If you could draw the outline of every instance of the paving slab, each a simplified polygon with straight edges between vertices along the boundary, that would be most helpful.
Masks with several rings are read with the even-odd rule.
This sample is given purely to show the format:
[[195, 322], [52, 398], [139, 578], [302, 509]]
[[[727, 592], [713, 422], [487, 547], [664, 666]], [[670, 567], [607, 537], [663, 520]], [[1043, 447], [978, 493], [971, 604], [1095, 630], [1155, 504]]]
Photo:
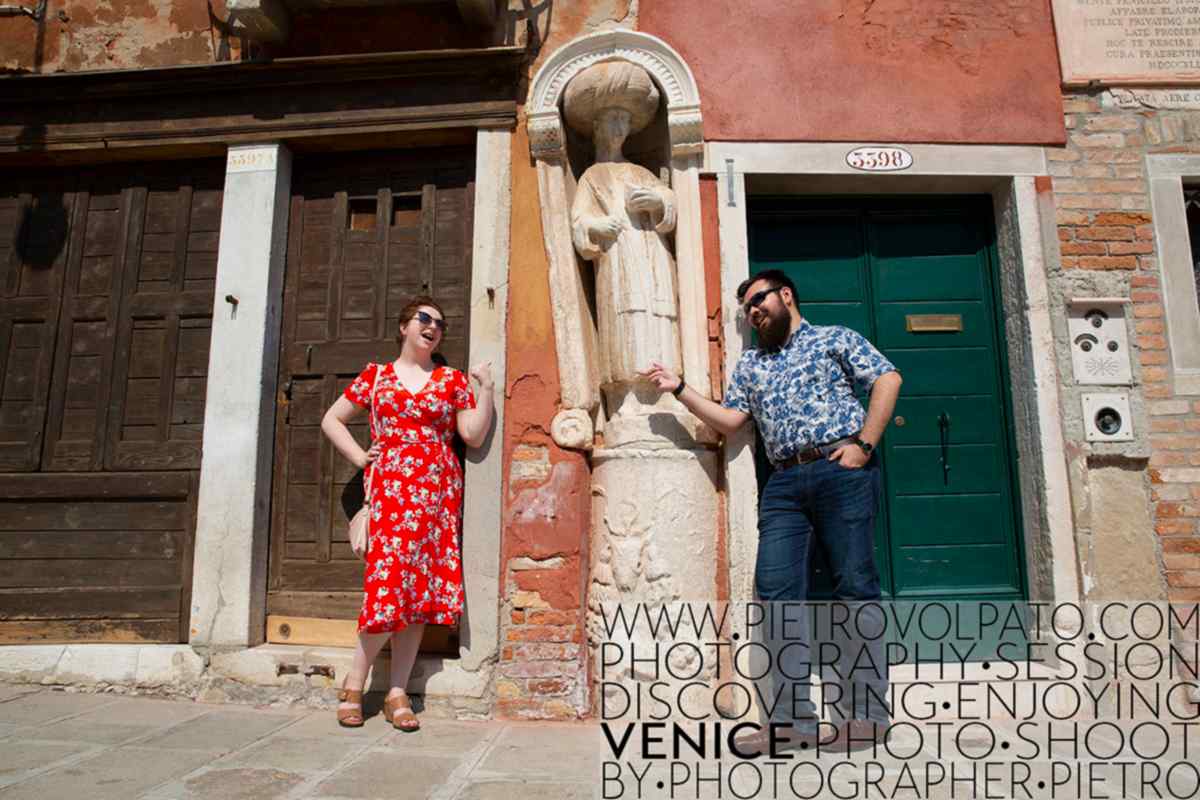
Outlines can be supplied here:
[[4, 739], [17, 734], [28, 729], [28, 726], [11, 723], [0, 723], [0, 739]]
[[410, 758], [396, 758], [392, 751], [371, 750], [349, 765], [339, 770], [317, 786], [314, 794], [318, 796], [344, 798], [355, 800], [424, 800], [444, 786], [460, 762], [458, 758], [425, 756]]
[[478, 778], [521, 778], [533, 775], [556, 775], [588, 778], [592, 776], [599, 777], [602, 755], [609, 750], [598, 724], [567, 725], [563, 724], [513, 723], [504, 729], [486, 756], [473, 773]]
[[494, 723], [474, 722], [463, 722], [439, 719], [431, 719], [427, 716], [422, 716], [420, 730], [416, 732], [393, 731], [379, 740], [377, 746], [403, 752], [460, 755], [478, 746], [487, 739], [497, 734], [497, 727]]
[[363, 750], [367, 743], [360, 740], [333, 740], [317, 743], [309, 739], [274, 736], [222, 758], [217, 765], [221, 767], [252, 767], [299, 773], [321, 773], [333, 770], [350, 757]]
[[319, 739], [323, 741], [346, 740], [372, 742], [395, 732], [383, 716], [377, 715], [367, 718], [363, 726], [356, 728], [346, 728], [338, 725], [334, 712], [330, 709], [311, 712], [295, 723], [280, 731], [279, 736], [294, 738]]
[[529, 800], [594, 800], [595, 795], [592, 786], [583, 783], [503, 781], [483, 781], [469, 783], [455, 796], [454, 800]]
[[308, 777], [302, 774], [269, 768], [232, 767], [203, 769], [165, 785], [144, 796], [145, 800], [238, 800], [282, 800], [307, 781]]
[[0, 790], [1, 800], [57, 800], [61, 798], [86, 798], [90, 800], [129, 800], [161, 783], [194, 770], [214, 758], [213, 752], [178, 750], [172, 751], [169, 758], [164, 758], [162, 751], [141, 748], [123, 747], [104, 752], [62, 768], [50, 771], [4, 788]]
[[158, 727], [135, 725], [110, 724], [89, 719], [74, 718], [27, 730], [27, 735], [35, 735], [39, 740], [70, 742], [81, 742], [102, 745], [115, 745], [125, 743], [136, 744], [135, 740], [159, 730]]
[[141, 726], [149, 728], [159, 728], [176, 724], [225, 707], [197, 704], [193, 702], [155, 698], [128, 697], [106, 707], [89, 711], [75, 718], [81, 721], [95, 721], [107, 724]]
[[19, 697], [39, 691], [39, 687], [22, 685], [10, 685], [4, 684], [0, 686], [0, 703]]
[[39, 692], [0, 703], [0, 723], [11, 723], [30, 726], [70, 716], [75, 716], [107, 705], [111, 705], [119, 699], [110, 695], [95, 695], [76, 693], [52, 692]]
[[170, 729], [162, 735], [148, 740], [144, 743], [146, 747], [165, 749], [209, 750], [225, 753], [241, 748], [293, 722], [296, 716], [262, 712], [217, 710], [184, 722]]
[[56, 742], [32, 741], [14, 741], [3, 744], [3, 756], [0, 760], [0, 786], [24, 778], [27, 773], [86, 752], [93, 748], [86, 744], [72, 744]]

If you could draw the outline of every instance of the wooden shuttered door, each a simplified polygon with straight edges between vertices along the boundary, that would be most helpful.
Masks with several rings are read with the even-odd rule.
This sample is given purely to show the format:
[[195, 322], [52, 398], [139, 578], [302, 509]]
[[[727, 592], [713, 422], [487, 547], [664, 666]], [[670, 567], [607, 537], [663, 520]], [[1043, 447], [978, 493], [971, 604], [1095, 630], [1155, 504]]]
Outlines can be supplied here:
[[[290, 217], [277, 421], [268, 603], [268, 638], [277, 641], [335, 644], [351, 640], [362, 597], [362, 563], [349, 549], [343, 493], [357, 472], [322, 436], [319, 423], [325, 411], [368, 362], [385, 362], [397, 357], [398, 314], [414, 295], [431, 294], [444, 308], [449, 327], [440, 350], [452, 367], [466, 369], [471, 262], [474, 152], [465, 148], [385, 154], [355, 154], [353, 158], [297, 160]], [[430, 625], [422, 648], [456, 650], [456, 630]], [[364, 447], [368, 440], [365, 415], [351, 429]], [[345, 621], [342, 625], [317, 624], [314, 619]]]
[[0, 259], [5, 273], [0, 307], [0, 352], [4, 385], [0, 391], [0, 641], [186, 641], [193, 537], [223, 178], [221, 162], [193, 162], [67, 173], [8, 176], [0, 182]]

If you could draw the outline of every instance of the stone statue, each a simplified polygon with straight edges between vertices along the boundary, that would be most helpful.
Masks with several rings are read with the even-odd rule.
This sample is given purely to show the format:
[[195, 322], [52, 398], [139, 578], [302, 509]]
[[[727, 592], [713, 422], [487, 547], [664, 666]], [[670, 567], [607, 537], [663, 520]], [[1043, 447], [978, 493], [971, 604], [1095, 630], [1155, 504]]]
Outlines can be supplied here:
[[599, 330], [600, 378], [611, 416], [645, 414], [652, 397], [640, 400], [638, 370], [645, 369], [653, 359], [678, 370], [681, 366], [675, 264], [668, 238], [677, 223], [674, 192], [645, 167], [628, 161], [621, 151], [626, 138], [650, 125], [660, 104], [660, 92], [644, 68], [623, 60], [595, 64], [577, 75], [566, 88], [563, 103], [568, 125], [595, 141], [595, 162], [581, 176], [571, 208], [572, 239], [579, 256], [595, 265], [597, 322]]
[[[668, 645], [688, 639], [684, 632], [607, 632], [605, 611], [615, 604], [641, 604], [655, 608], [714, 597], [717, 585], [718, 466], [714, 435], [671, 395], [659, 393], [637, 374], [657, 361], [683, 371], [685, 353], [708, 353], [707, 327], [690, 324], [703, 319], [704, 307], [694, 291], [681, 293], [681, 287], [702, 286], [703, 264], [699, 256], [698, 151], [676, 149], [671, 133], [693, 131], [699, 147], [698, 106], [670, 102], [681, 86], [669, 73], [654, 71], [662, 61], [647, 57], [639, 63], [615, 51], [604, 58], [571, 67], [570, 77], [537, 79], [542, 105], [530, 123], [531, 147], [538, 160], [543, 229], [546, 238], [563, 400], [550, 429], [557, 444], [588, 451], [592, 478], [587, 632], [594, 677], [602, 674], [599, 643], [624, 636], [643, 653], [651, 651], [655, 637], [669, 637]], [[622, 151], [628, 137], [651, 126], [665, 104], [668, 118], [659, 144], [665, 157], [669, 151], [675, 189], [684, 192], [683, 219], [677, 219], [676, 191], [644, 165], [630, 162]], [[573, 187], [561, 131], [563, 122], [593, 144], [595, 157]], [[679, 648], [671, 658], [678, 674], [696, 674], [701, 682], [712, 675], [716, 664], [676, 663], [688, 648]], [[605, 678], [628, 687], [654, 677], [631, 669]], [[674, 254], [677, 220], [682, 231], [688, 271], [681, 276]], [[594, 330], [586, 280], [581, 280], [579, 258], [594, 270]], [[701, 387], [709, 378], [698, 357], [688, 377]], [[604, 34], [644, 44], [651, 41], [640, 33]]]

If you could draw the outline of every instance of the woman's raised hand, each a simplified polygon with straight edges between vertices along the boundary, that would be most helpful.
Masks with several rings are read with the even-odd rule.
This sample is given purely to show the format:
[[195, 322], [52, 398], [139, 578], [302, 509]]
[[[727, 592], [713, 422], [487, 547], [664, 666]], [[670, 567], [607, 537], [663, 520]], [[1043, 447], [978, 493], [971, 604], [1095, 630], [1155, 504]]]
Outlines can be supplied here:
[[491, 365], [491, 360], [480, 363], [471, 368], [469, 373], [479, 384], [482, 389], [492, 389], [494, 386], [494, 382]]

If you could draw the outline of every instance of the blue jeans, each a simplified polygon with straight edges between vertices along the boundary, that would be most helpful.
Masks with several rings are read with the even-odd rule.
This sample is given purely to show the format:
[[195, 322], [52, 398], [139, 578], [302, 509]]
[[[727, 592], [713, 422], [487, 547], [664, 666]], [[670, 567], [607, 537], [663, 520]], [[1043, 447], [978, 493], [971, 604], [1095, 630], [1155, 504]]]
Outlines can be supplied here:
[[[814, 728], [819, 717], [809, 697], [809, 683], [794, 679], [819, 667], [822, 673], [823, 704], [835, 722], [856, 718], [887, 724], [891, 711], [881, 700], [887, 693], [887, 667], [884, 659], [883, 612], [878, 602], [881, 597], [880, 579], [874, 558], [874, 531], [880, 486], [880, 471], [877, 458], [873, 458], [862, 469], [850, 469], [824, 459], [778, 470], [771, 476], [760, 497], [758, 550], [755, 577], [758, 600], [780, 610], [783, 603], [807, 601], [811, 547], [821, 546], [832, 571], [834, 604], [805, 607], [801, 627], [791, 627], [783, 640], [780, 628], [769, 628], [765, 643], [772, 655], [771, 698], [779, 697], [771, 716], [773, 722], [792, 722], [802, 729]], [[832, 615], [844, 620], [848, 615], [852, 623], [840, 626], [820, 624]], [[823, 642], [807, 641], [808, 647], [795, 646], [796, 641], [808, 638], [828, 640], [835, 646], [823, 649]], [[820, 630], [811, 631], [807, 623], [816, 620]]]

